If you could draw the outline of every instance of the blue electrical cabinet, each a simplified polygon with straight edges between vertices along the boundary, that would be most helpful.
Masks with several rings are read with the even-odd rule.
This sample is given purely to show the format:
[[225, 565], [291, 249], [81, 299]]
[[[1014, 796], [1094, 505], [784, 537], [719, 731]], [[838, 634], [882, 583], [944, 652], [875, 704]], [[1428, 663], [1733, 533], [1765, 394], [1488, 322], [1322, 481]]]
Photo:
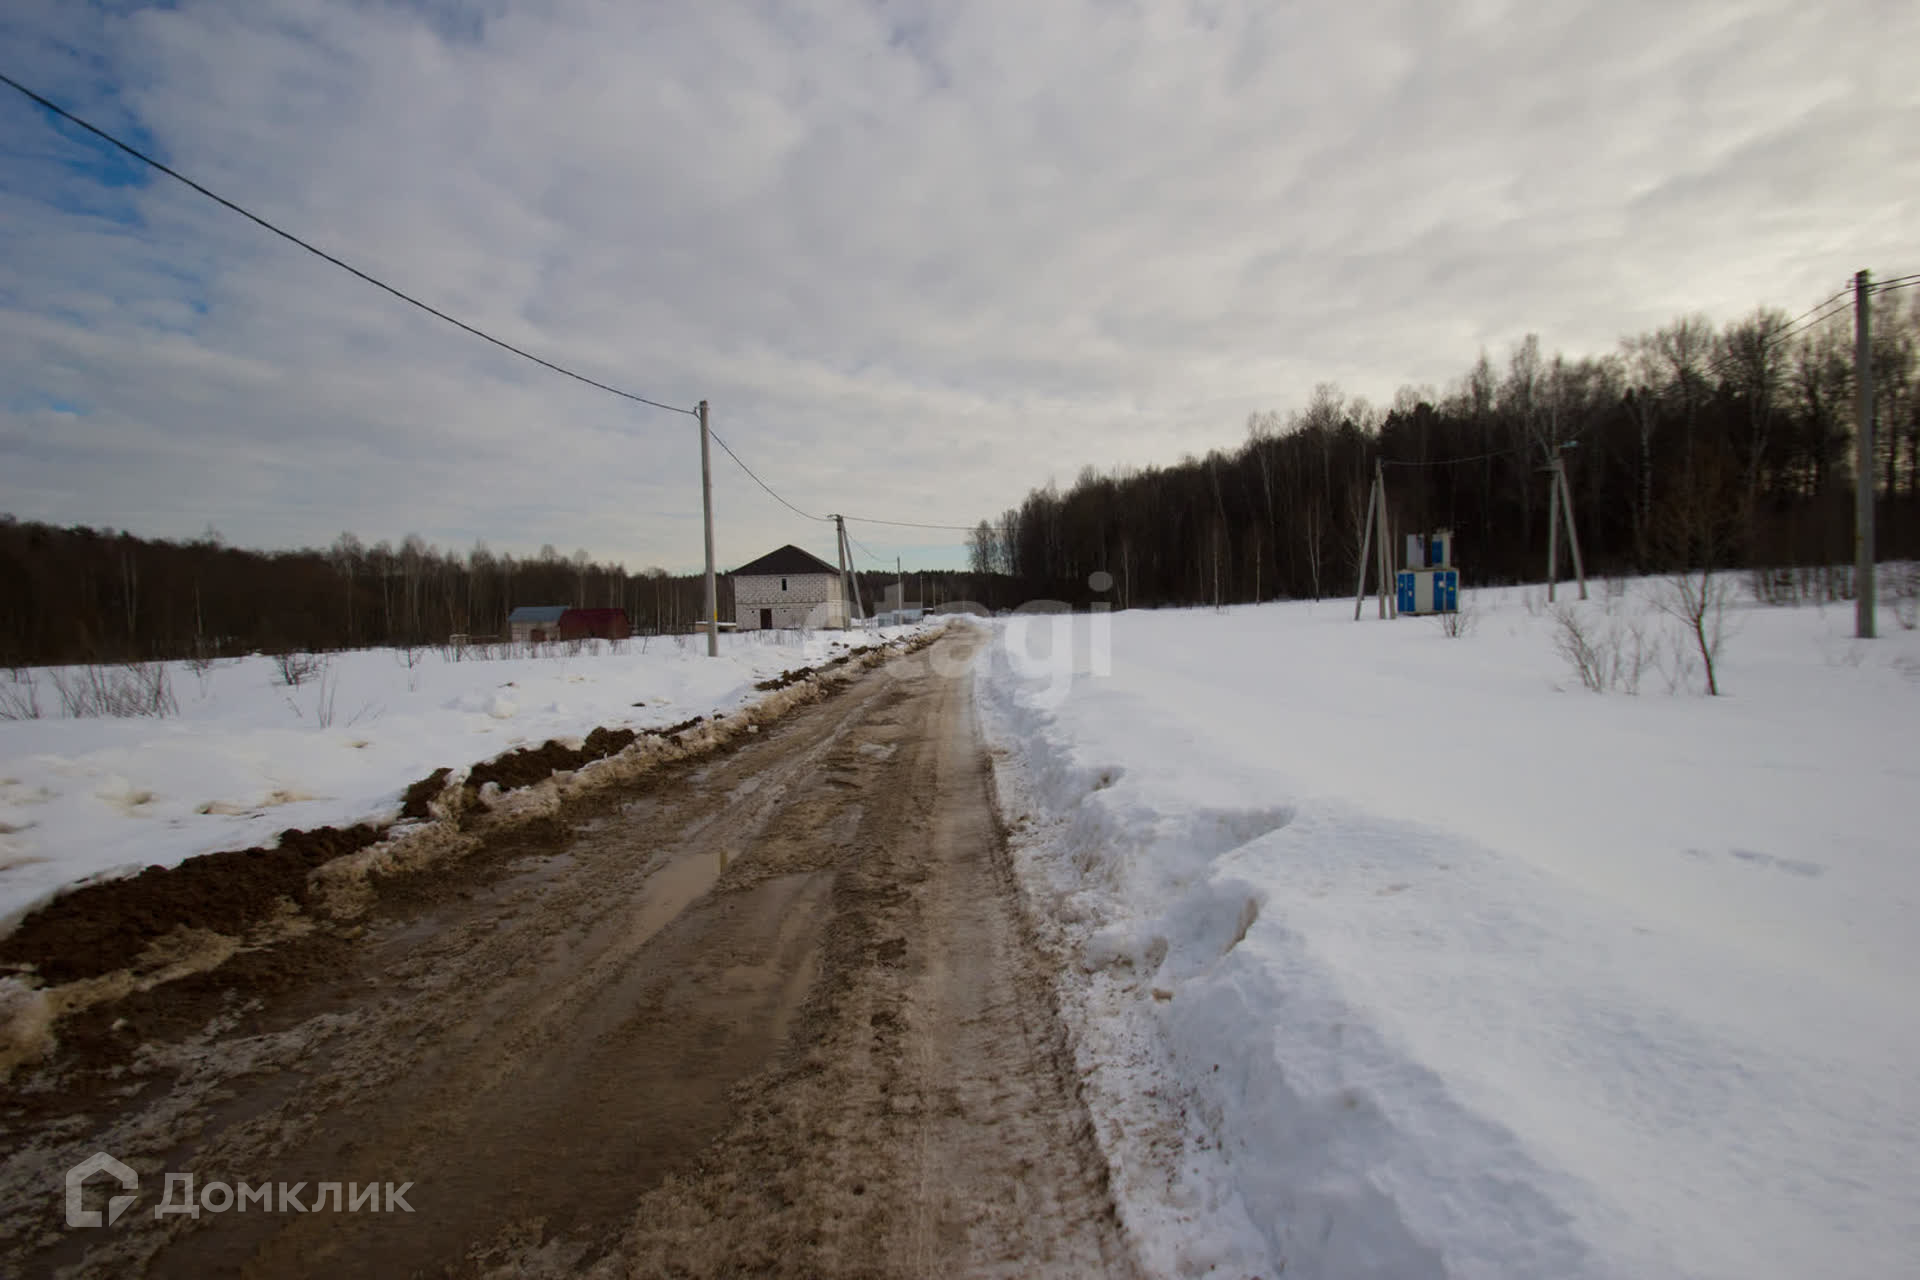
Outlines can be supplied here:
[[1395, 576], [1397, 613], [1411, 615], [1458, 612], [1459, 572], [1452, 564], [1452, 530], [1442, 529], [1430, 535], [1406, 535], [1407, 564]]

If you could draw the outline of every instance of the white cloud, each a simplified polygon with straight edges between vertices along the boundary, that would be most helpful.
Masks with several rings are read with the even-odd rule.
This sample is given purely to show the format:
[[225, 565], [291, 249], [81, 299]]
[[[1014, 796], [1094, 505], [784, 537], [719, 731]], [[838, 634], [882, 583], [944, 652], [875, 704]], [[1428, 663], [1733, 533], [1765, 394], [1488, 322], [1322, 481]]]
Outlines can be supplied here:
[[[1528, 331], [1576, 353], [1693, 309], [1728, 318], [1764, 301], [1802, 310], [1863, 264], [1913, 270], [1911, 228], [1920, 224], [1920, 92], [1888, 55], [1920, 37], [1911, 6], [1867, 4], [1295, 5], [1094, 1], [774, 4], [203, 2], [117, 14], [26, 0], [0, 30], [5, 69], [114, 128], [142, 126], [182, 170], [422, 298], [587, 374], [674, 404], [709, 398], [720, 434], [800, 506], [968, 524], [1083, 466], [1148, 463], [1238, 440], [1247, 412], [1293, 405], [1325, 378], [1384, 403], [1401, 383], [1442, 383]], [[340, 530], [526, 550], [547, 543], [688, 568], [699, 560], [697, 458], [691, 421], [621, 402], [519, 362], [401, 305], [169, 182], [107, 194], [56, 157], [88, 154], [20, 103], [0, 106], [1, 507], [21, 515], [190, 536], [211, 520], [235, 543], [325, 542]], [[784, 540], [831, 548], [715, 452], [720, 557], [736, 563]], [[868, 527], [856, 534], [882, 556], [928, 536]]]

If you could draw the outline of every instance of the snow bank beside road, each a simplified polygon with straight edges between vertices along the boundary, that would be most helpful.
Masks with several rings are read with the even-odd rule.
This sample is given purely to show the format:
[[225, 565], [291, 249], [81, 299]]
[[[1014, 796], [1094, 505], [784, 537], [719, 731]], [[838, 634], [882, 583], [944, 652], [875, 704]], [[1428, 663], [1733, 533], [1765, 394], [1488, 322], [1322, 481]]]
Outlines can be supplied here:
[[[180, 663], [167, 664], [179, 714], [165, 719], [58, 718], [0, 721], [0, 932], [62, 888], [90, 877], [177, 863], [198, 853], [270, 844], [280, 830], [396, 819], [404, 787], [439, 767], [465, 768], [516, 747], [582, 739], [596, 727], [652, 728], [736, 710], [760, 697], [756, 683], [911, 631], [900, 627], [880, 632], [723, 634], [720, 658], [707, 658], [704, 637], [635, 638], [619, 648], [600, 641], [574, 654], [556, 645], [553, 656], [450, 663], [436, 651], [420, 651], [413, 667], [395, 650], [337, 653], [297, 688], [284, 685], [274, 659], [259, 656], [217, 663], [201, 677]], [[59, 701], [45, 672], [36, 673], [42, 708], [57, 717]]]
[[[1514, 594], [1482, 597], [1476, 633], [1451, 641], [1425, 620], [1356, 623], [1340, 604], [1007, 621], [978, 686], [1022, 870], [1038, 909], [1081, 962], [1067, 989], [1101, 1101], [1132, 1120], [1104, 1125], [1129, 1218], [1154, 1264], [1169, 1274], [1254, 1269], [1293, 1276], [1783, 1276], [1900, 1273], [1920, 1251], [1920, 1103], [1911, 1086], [1920, 1030], [1910, 977], [1920, 966], [1920, 873], [1904, 808], [1919, 776], [1909, 728], [1920, 705], [1920, 637], [1895, 630], [1870, 647], [1846, 639], [1851, 612], [1746, 610], [1726, 656], [1727, 699], [1595, 696], [1567, 683], [1544, 618]], [[1178, 1099], [1142, 1125], [1144, 1089]]]

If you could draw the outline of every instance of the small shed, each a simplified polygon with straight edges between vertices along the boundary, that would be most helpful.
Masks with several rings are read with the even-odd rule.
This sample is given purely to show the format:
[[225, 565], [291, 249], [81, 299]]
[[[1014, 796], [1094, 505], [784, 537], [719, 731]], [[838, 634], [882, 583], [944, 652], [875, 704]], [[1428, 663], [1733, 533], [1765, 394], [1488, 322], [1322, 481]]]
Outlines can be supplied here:
[[851, 617], [840, 569], [790, 543], [734, 570], [730, 575], [734, 590], [735, 622], [738, 630], [816, 628], [846, 628]]
[[572, 608], [565, 611], [559, 620], [559, 639], [566, 640], [596, 638], [613, 640], [626, 639], [631, 635], [630, 621], [624, 608], [611, 607], [607, 608]]
[[569, 611], [564, 605], [520, 606], [511, 611], [508, 618], [509, 638], [513, 643], [537, 643], [559, 638], [559, 621]]

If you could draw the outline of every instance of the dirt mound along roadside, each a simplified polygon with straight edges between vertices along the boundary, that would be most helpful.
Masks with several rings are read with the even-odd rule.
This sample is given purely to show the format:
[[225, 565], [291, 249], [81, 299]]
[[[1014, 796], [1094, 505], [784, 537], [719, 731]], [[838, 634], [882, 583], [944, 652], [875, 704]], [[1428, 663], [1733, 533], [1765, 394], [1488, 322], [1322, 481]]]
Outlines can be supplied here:
[[520, 749], [475, 766], [468, 775], [465, 786], [476, 792], [492, 782], [504, 790], [533, 785], [557, 772], [573, 771], [588, 763], [618, 754], [640, 736], [632, 729], [609, 729], [601, 726], [591, 732], [579, 748], [570, 748], [555, 740], [549, 740], [540, 746]]
[[343, 828], [326, 827], [283, 832], [277, 847], [217, 852], [190, 858], [171, 868], [151, 867], [137, 876], [80, 886], [28, 915], [14, 932], [0, 941], [0, 964], [34, 967], [41, 979], [51, 984], [98, 976], [130, 966], [154, 941], [180, 927], [236, 936], [271, 916], [281, 898], [305, 904], [308, 873], [318, 865], [368, 846], [381, 838], [380, 828], [364, 824]]
[[404, 793], [401, 815], [404, 820], [426, 820], [433, 816], [430, 805], [444, 790], [452, 770], [443, 767], [410, 785]]
[[[328, 890], [310, 874], [330, 863], [342, 866], [385, 848], [396, 832], [372, 824], [283, 831], [276, 846], [217, 852], [192, 857], [171, 868], [151, 867], [137, 876], [78, 886], [34, 911], [0, 941], [0, 969], [30, 969], [38, 982], [50, 987], [134, 968], [157, 941], [182, 929], [240, 939], [281, 912], [283, 900], [305, 912]], [[594, 762], [619, 756], [641, 738], [669, 744], [669, 753], [608, 776], [610, 783], [659, 761], [718, 750], [736, 733], [772, 719], [823, 694], [832, 682], [817, 678], [721, 719], [698, 717], [665, 729], [596, 728], [577, 749], [555, 742], [515, 751], [474, 767], [460, 786], [470, 799], [491, 781], [503, 791], [523, 791]], [[464, 846], [459, 816], [437, 813], [433, 802], [445, 794], [454, 771], [442, 768], [410, 785], [404, 793], [401, 818], [425, 823], [411, 828], [410, 841]], [[932, 642], [932, 636], [847, 654], [806, 673], [815, 678], [858, 659], [862, 668]], [[424, 853], [418, 859], [386, 859], [388, 875], [423, 868], [432, 859]]]

